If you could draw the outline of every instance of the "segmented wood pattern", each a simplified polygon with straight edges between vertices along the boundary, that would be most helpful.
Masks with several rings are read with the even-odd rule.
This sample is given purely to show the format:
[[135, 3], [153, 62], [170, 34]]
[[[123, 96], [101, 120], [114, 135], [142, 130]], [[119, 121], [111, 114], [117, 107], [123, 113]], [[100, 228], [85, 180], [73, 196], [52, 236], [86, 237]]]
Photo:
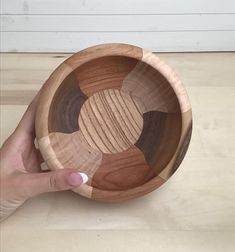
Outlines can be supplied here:
[[181, 82], [175, 73], [163, 62], [158, 57], [135, 46], [120, 44], [107, 44], [86, 49], [72, 56], [59, 66], [45, 84], [40, 95], [39, 104], [36, 116], [36, 133], [40, 150], [48, 166], [52, 169], [75, 168], [88, 174], [89, 180], [87, 184], [72, 190], [86, 197], [103, 201], [121, 201], [143, 195], [159, 187], [174, 173], [183, 159], [189, 144], [192, 128], [192, 113], [187, 94]]
[[143, 154], [142, 151], [135, 146], [131, 146], [130, 148], [122, 152], [117, 153], [112, 155], [108, 154], [104, 154], [102, 161], [99, 168], [94, 175], [92, 181], [92, 187], [103, 190], [127, 190], [144, 184], [156, 176], [156, 174], [147, 163]]
[[138, 60], [133, 58], [129, 58], [118, 56], [107, 56], [109, 57], [104, 57], [92, 60], [86, 63], [74, 71], [77, 79], [79, 83], [80, 88], [85, 95], [89, 97], [98, 92], [107, 89], [121, 89], [124, 78], [128, 75], [130, 71], [132, 71], [138, 62]]
[[143, 62], [139, 62], [133, 70], [126, 77], [123, 82], [122, 91], [130, 94], [135, 97], [137, 97], [142, 101], [144, 106], [142, 107], [143, 113], [150, 111], [173, 112], [179, 112], [180, 109], [177, 98], [172, 87], [169, 84], [166, 78], [159, 72], [155, 69]]

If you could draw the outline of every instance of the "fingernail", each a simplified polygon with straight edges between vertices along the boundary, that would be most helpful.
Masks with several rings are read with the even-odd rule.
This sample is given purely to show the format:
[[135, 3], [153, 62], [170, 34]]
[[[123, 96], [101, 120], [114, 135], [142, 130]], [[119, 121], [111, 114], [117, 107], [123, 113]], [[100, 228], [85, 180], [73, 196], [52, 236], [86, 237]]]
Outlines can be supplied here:
[[87, 183], [88, 179], [88, 178], [87, 174], [83, 173], [80, 173], [81, 176], [83, 181], [83, 184]]
[[73, 186], [77, 186], [81, 185], [81, 177], [82, 179], [82, 184], [86, 183], [88, 181], [88, 177], [85, 173], [81, 173], [77, 172], [79, 173], [73, 173], [69, 174], [66, 178], [68, 183]]

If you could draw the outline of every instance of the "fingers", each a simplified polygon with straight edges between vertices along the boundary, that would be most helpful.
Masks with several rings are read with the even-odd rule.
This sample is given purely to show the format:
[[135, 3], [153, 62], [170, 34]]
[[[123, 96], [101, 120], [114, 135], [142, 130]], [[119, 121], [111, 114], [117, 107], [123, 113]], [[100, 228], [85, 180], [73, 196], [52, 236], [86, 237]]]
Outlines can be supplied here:
[[26, 196], [26, 197], [30, 197], [46, 192], [50, 192], [61, 191], [71, 189], [80, 186], [88, 181], [88, 178], [86, 174], [77, 172], [77, 170], [71, 169], [63, 169], [59, 170], [48, 172], [33, 174], [24, 174], [24, 178], [22, 181], [22, 187]]

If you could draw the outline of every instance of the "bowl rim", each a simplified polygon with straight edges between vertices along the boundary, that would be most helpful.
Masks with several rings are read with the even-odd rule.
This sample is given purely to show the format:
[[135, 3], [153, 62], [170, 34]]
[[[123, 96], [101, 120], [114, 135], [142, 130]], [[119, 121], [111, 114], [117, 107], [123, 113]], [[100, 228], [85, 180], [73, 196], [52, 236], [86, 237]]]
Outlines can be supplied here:
[[[178, 100], [180, 106], [181, 116], [181, 133], [177, 147], [174, 153], [165, 168], [163, 168], [161, 172], [167, 169], [168, 165], [176, 159], [175, 157], [180, 150], [181, 144], [181, 139], [183, 134], [184, 126], [187, 126], [189, 119], [191, 123], [192, 128], [192, 110], [187, 93], [176, 72], [157, 56], [151, 52], [133, 45], [120, 43], [107, 43], [89, 47], [74, 54], [63, 62], [54, 70], [45, 83], [40, 91], [35, 119], [35, 125], [36, 139], [39, 140], [43, 137], [49, 135], [48, 128], [48, 121], [50, 106], [57, 89], [66, 77], [78, 67], [90, 61], [101, 57], [114, 56], [121, 56], [133, 58], [143, 62], [151, 66], [163, 75], [171, 86]], [[91, 199], [102, 201], [113, 201], [112, 197], [115, 192], [119, 194], [121, 198], [114, 201], [121, 201], [141, 196], [146, 194], [160, 187], [175, 171], [170, 176], [161, 183], [159, 181], [159, 174], [147, 182], [139, 186], [124, 190], [115, 191], [99, 189], [88, 185], [85, 185], [96, 190], [96, 195], [100, 193], [106, 195], [105, 199], [99, 198], [93, 198], [91, 195]], [[184, 157], [187, 151], [191, 136], [190, 134], [186, 150], [177, 168], [178, 168]], [[186, 120], [182, 115], [185, 112], [189, 113]], [[138, 194], [136, 197], [135, 195], [138, 189]], [[47, 163], [47, 160], [43, 160]], [[81, 193], [83, 196], [87, 196]]]

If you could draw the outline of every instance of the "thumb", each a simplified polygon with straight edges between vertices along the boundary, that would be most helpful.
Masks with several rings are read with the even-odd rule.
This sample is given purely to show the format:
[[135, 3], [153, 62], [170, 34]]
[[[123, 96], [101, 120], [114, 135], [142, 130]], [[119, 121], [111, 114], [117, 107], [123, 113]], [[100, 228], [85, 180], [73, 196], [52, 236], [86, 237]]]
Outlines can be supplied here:
[[23, 186], [25, 192], [23, 193], [28, 196], [26, 197], [30, 197], [46, 192], [50, 192], [61, 191], [71, 189], [80, 186], [88, 181], [88, 176], [84, 173], [80, 173], [75, 169], [59, 169], [61, 170], [57, 170], [43, 173], [37, 173], [25, 174], [25, 178], [22, 182], [22, 188]]

